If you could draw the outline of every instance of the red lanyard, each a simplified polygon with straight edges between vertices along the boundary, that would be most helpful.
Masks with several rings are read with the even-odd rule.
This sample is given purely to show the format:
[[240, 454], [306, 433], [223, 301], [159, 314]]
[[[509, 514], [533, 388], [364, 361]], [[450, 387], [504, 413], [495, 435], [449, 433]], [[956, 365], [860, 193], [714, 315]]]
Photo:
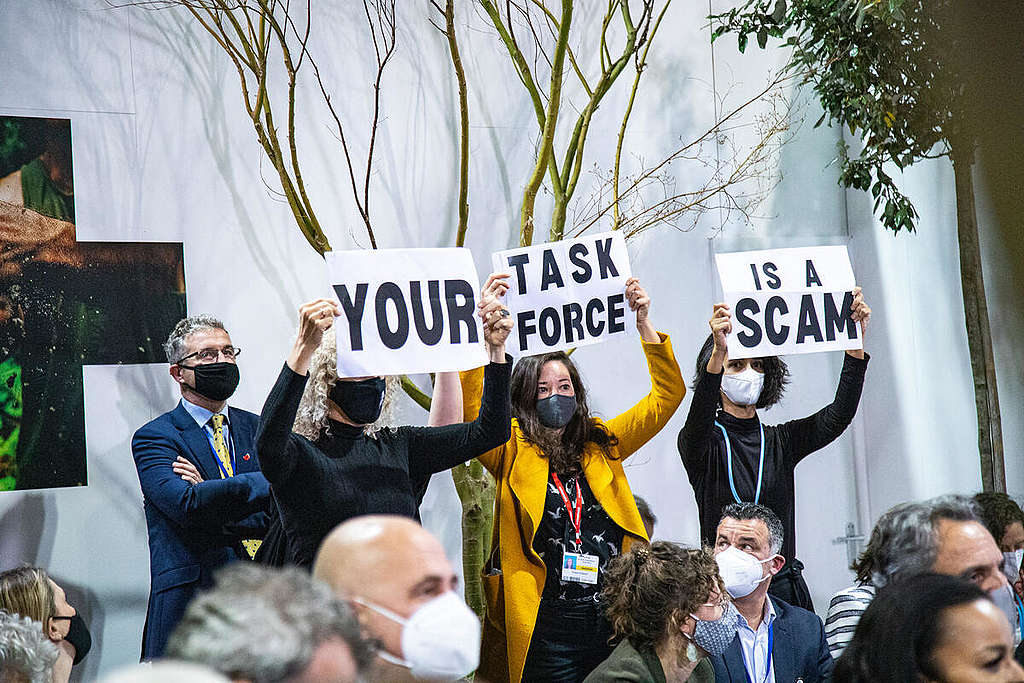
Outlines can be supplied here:
[[569, 514], [569, 518], [575, 531], [576, 545], [578, 551], [582, 551], [581, 530], [582, 498], [581, 487], [578, 479], [574, 477], [576, 480], [576, 492], [575, 509], [570, 503], [568, 495], [557, 474], [553, 471], [551, 474], [552, 478]]

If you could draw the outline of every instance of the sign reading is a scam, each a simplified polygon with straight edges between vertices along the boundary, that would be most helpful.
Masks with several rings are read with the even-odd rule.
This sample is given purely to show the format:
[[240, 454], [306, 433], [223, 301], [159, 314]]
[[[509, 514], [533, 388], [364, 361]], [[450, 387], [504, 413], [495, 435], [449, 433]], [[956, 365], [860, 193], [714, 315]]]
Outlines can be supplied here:
[[628, 253], [621, 232], [610, 232], [592, 236], [497, 252], [491, 256], [494, 271], [511, 273], [510, 286], [504, 301], [514, 317], [514, 326], [508, 342], [510, 352], [517, 355], [533, 355], [601, 342], [611, 338], [636, 335], [635, 314], [630, 310], [625, 295], [625, 283], [631, 277]]
[[732, 310], [732, 332], [728, 338], [728, 354], [730, 358], [744, 358], [864, 348], [858, 325], [851, 318], [854, 296], [855, 278], [845, 245], [716, 254], [715, 258], [726, 302]]
[[330, 285], [343, 313], [335, 320], [338, 356], [337, 371], [338, 377], [352, 377], [461, 370], [482, 366], [488, 362], [480, 319], [475, 315], [479, 292], [478, 279], [471, 253], [463, 248], [338, 251], [325, 253]]

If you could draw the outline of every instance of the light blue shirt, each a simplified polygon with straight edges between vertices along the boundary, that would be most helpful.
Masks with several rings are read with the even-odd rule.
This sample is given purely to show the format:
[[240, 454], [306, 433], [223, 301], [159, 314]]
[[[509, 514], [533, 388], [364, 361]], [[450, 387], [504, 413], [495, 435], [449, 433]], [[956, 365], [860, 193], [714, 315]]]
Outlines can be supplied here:
[[773, 603], [770, 598], [766, 595], [763, 617], [756, 631], [752, 629], [746, 619], [737, 612], [738, 633], [744, 664], [750, 679], [754, 683], [775, 683], [774, 668], [774, 662], [766, 669], [768, 662], [768, 642], [769, 628], [776, 616]]
[[[210, 419], [215, 413], [203, 407], [190, 402], [181, 397], [181, 403], [187, 413], [191, 416], [206, 435], [215, 459], [217, 458], [216, 449], [214, 443], [214, 431]], [[225, 442], [229, 450], [229, 454], [233, 452], [233, 444], [230, 436], [228, 410], [225, 406], [223, 427], [222, 428]]]

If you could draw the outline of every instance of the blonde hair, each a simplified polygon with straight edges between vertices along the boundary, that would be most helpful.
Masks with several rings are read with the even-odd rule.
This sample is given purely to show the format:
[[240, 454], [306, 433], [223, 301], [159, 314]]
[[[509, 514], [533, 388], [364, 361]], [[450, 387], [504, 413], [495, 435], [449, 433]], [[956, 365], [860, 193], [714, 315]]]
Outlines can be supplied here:
[[0, 573], [0, 609], [29, 618], [42, 623], [45, 630], [50, 619], [55, 613], [56, 608], [53, 588], [48, 575], [41, 567], [24, 566]]
[[[334, 329], [331, 328], [324, 333], [320, 344], [310, 360], [309, 377], [296, 414], [292, 429], [296, 433], [314, 442], [318, 441], [327, 431], [329, 427], [327, 412], [328, 391], [337, 379], [337, 350]], [[377, 421], [364, 427], [364, 432], [368, 437], [392, 425], [395, 400], [401, 385], [398, 376], [387, 376], [385, 396], [380, 416]]]

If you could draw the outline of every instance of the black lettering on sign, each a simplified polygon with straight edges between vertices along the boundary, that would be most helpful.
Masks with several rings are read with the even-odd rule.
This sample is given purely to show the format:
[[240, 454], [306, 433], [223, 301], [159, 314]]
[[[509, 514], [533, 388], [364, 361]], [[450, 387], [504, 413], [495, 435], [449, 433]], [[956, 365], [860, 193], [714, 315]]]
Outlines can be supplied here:
[[739, 300], [736, 304], [735, 314], [738, 323], [749, 331], [741, 330], [737, 332], [737, 338], [744, 347], [750, 348], [756, 346], [761, 342], [762, 336], [761, 328], [751, 314], [756, 314], [760, 312], [760, 308], [756, 301], [752, 298], [747, 297]]
[[618, 278], [619, 274], [610, 254], [612, 243], [612, 238], [610, 237], [603, 240], [600, 240], [595, 243], [600, 275], [600, 279], [607, 279], [609, 276]]
[[620, 293], [608, 297], [608, 333], [622, 332], [625, 328], [624, 321], [625, 309], [624, 294]]
[[784, 343], [788, 336], [790, 328], [788, 325], [777, 326], [775, 317], [777, 313], [784, 314], [788, 313], [788, 307], [784, 299], [778, 296], [773, 296], [766, 302], [765, 311], [765, 332], [769, 342], [776, 345], [780, 345]]
[[427, 345], [434, 345], [439, 342], [443, 333], [444, 321], [440, 297], [440, 284], [438, 280], [428, 280], [427, 284], [428, 296], [431, 313], [431, 324], [428, 328], [426, 323], [421, 291], [421, 283], [417, 281], [410, 281], [410, 295], [413, 319], [417, 334], [423, 343]]
[[777, 266], [772, 262], [766, 262], [763, 266], [763, 270], [766, 276], [767, 286], [771, 289], [779, 289], [781, 286], [781, 280], [777, 273]]
[[474, 306], [473, 287], [469, 282], [459, 279], [445, 280], [445, 294], [450, 332], [451, 344], [461, 343], [461, 324], [465, 324], [467, 331], [467, 343], [475, 343], [479, 340], [478, 330], [474, 316]]
[[522, 311], [517, 314], [517, 321], [515, 326], [519, 333], [519, 347], [522, 351], [528, 348], [528, 336], [537, 332], [536, 326], [533, 321], [535, 317], [535, 311], [531, 310]]
[[806, 263], [806, 286], [810, 287], [813, 283], [819, 286], [823, 286], [811, 260], [807, 258]]
[[538, 324], [540, 337], [543, 343], [548, 346], [552, 346], [558, 343], [561, 337], [561, 322], [557, 310], [552, 307], [546, 307], [541, 312]]
[[[582, 307], [579, 303], [573, 302], [563, 305], [563, 312], [566, 342], [571, 343], [577, 340], [582, 340], [585, 336], [583, 325], [583, 311]], [[575, 331], [576, 337], [572, 336]]]
[[590, 335], [594, 337], [600, 336], [604, 328], [605, 322], [602, 318], [596, 318], [594, 314], [601, 314], [604, 310], [604, 302], [600, 299], [593, 299], [586, 305], [586, 318], [587, 330]]
[[857, 324], [851, 319], [854, 296], [852, 292], [846, 292], [840, 310], [836, 310], [834, 294], [826, 294], [824, 302], [824, 324], [826, 340], [831, 341], [835, 340], [837, 333], [846, 329], [849, 339], [858, 339], [858, 333]]
[[751, 270], [754, 281], [755, 288], [758, 292], [762, 289], [759, 278], [758, 272], [755, 264], [751, 263], [749, 266]]
[[813, 296], [810, 294], [804, 294], [801, 299], [800, 311], [796, 339], [796, 343], [803, 343], [807, 336], [813, 337], [815, 341], [820, 342], [824, 340], [821, 331], [816, 311], [814, 307]]
[[545, 291], [553, 284], [560, 288], [564, 285], [554, 254], [552, 250], [545, 250], [543, 253], [541, 291]]
[[355, 351], [363, 349], [361, 324], [368, 288], [368, 283], [357, 283], [354, 302], [349, 295], [346, 285], [332, 285], [335, 291], [348, 322], [351, 349]]
[[586, 245], [582, 243], [576, 243], [569, 248], [568, 257], [571, 263], [579, 269], [572, 272], [572, 277], [574, 281], [580, 284], [588, 282], [592, 276], [592, 268], [588, 262], [583, 258], [588, 252]]
[[[398, 285], [392, 282], [385, 282], [378, 288], [375, 298], [375, 309], [378, 332], [382, 342], [388, 349], [397, 349], [404, 345], [407, 340], [409, 331], [409, 317], [404, 295]], [[393, 301], [397, 314], [397, 326], [395, 330], [391, 330], [387, 319], [387, 301]]]
[[518, 293], [521, 295], [526, 294], [527, 289], [524, 265], [529, 262], [529, 255], [525, 253], [507, 257], [508, 265], [516, 268], [516, 279], [518, 283]]

